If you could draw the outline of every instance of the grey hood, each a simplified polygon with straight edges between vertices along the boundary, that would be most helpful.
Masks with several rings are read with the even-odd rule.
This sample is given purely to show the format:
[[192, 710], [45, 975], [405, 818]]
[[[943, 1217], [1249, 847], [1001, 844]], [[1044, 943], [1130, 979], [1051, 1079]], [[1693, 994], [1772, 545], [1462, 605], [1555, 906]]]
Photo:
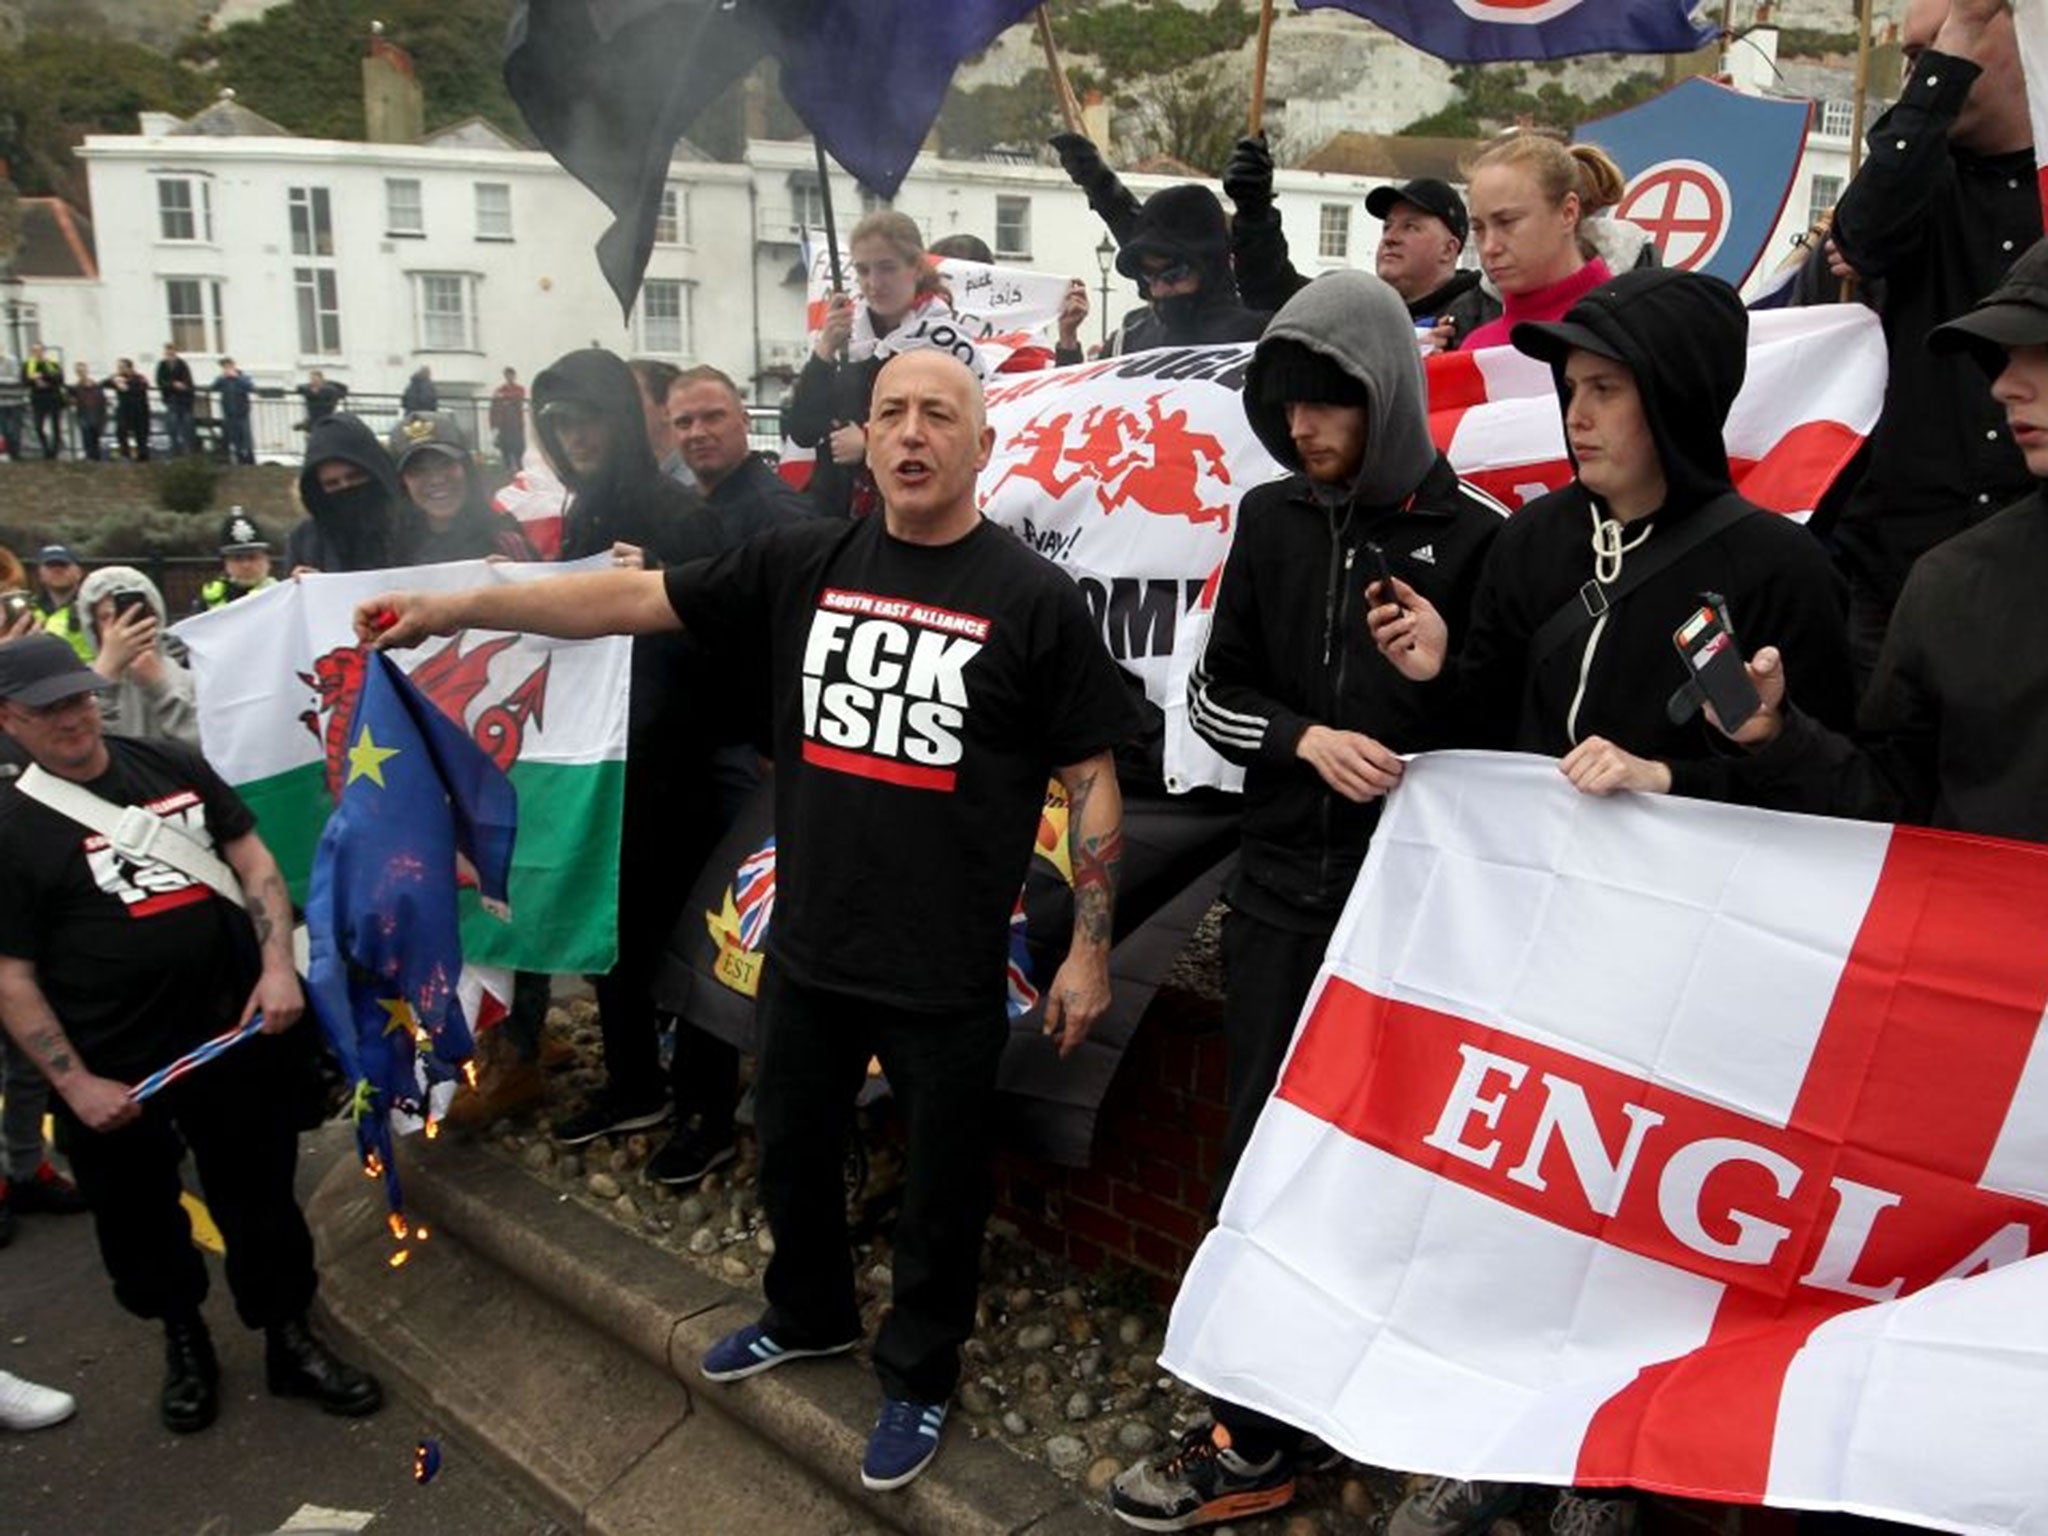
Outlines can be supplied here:
[[1369, 404], [1365, 459], [1352, 495], [1364, 505], [1390, 505], [1407, 499], [1433, 467], [1439, 454], [1429, 434], [1424, 374], [1414, 324], [1397, 292], [1372, 273], [1342, 269], [1319, 277], [1290, 298], [1267, 325], [1247, 372], [1243, 397], [1249, 424], [1273, 458], [1297, 473], [1302, 468], [1289, 433], [1284, 404], [1263, 400], [1266, 362], [1276, 341], [1294, 342], [1329, 359], [1363, 386]]

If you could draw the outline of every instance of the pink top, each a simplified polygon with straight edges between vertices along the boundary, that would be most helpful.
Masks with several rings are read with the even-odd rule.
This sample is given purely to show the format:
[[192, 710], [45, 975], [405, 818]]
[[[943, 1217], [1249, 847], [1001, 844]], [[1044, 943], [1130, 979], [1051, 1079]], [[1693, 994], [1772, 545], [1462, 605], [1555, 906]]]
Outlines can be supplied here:
[[1523, 293], [1505, 295], [1503, 316], [1474, 329], [1461, 341], [1459, 350], [1509, 345], [1511, 328], [1521, 321], [1559, 321], [1580, 298], [1611, 279], [1613, 274], [1603, 260], [1596, 256], [1587, 261], [1578, 271], [1556, 283]]

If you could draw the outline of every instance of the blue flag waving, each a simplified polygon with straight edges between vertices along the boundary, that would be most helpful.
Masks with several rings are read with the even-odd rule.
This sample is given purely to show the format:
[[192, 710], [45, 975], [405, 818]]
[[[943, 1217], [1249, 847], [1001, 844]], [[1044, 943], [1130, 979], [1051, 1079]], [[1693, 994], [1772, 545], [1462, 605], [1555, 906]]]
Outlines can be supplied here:
[[1698, 0], [1296, 0], [1300, 10], [1335, 8], [1349, 11], [1392, 32], [1420, 50], [1457, 64], [1542, 59], [1592, 53], [1687, 53], [1708, 45], [1718, 35], [1712, 26], [1696, 23], [1690, 16]]
[[598, 243], [599, 264], [625, 310], [630, 310], [651, 252], [659, 201], [675, 144], [707, 107], [768, 55], [780, 62], [782, 92], [825, 149], [870, 191], [893, 197], [934, 120], [958, 64], [1036, 8], [1032, 0], [653, 0], [523, 0], [514, 12], [505, 64], [506, 87], [541, 144], [610, 208], [617, 220]]
[[1777, 223], [1801, 159], [1811, 107], [1809, 102], [1757, 98], [1696, 77], [1636, 107], [1582, 125], [1575, 135], [1605, 148], [1621, 168], [1628, 186], [1614, 216], [1637, 223], [1655, 239], [1664, 266], [1714, 275], [1738, 287], [1746, 280]]
[[319, 841], [305, 908], [310, 946], [309, 998], [353, 1089], [352, 1115], [366, 1170], [383, 1175], [394, 1213], [401, 1208], [390, 1142], [391, 1113], [432, 1118], [472, 1053], [473, 1039], [456, 991], [461, 968], [457, 898], [458, 853], [467, 859], [487, 904], [505, 902], [516, 823], [516, 796], [510, 781], [465, 732], [427, 701], [388, 657], [372, 652], [348, 735], [347, 769], [338, 804]]

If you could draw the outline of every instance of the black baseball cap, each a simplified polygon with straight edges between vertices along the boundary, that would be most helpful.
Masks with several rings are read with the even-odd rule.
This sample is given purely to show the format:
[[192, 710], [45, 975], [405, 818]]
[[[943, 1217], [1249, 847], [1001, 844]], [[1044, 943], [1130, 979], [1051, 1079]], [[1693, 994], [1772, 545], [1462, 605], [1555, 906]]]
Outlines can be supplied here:
[[0, 698], [38, 709], [83, 693], [104, 689], [111, 685], [97, 673], [84, 665], [65, 638], [40, 632], [0, 645]]
[[1418, 178], [1398, 186], [1385, 185], [1376, 188], [1367, 195], [1364, 206], [1371, 215], [1384, 223], [1394, 203], [1406, 202], [1443, 221], [1462, 246], [1469, 236], [1469, 217], [1463, 200], [1449, 184], [1436, 178]]
[[66, 545], [52, 544], [44, 547], [37, 553], [36, 564], [62, 564], [75, 565], [80, 564], [72, 552]]
[[1995, 375], [2005, 367], [2005, 349], [2015, 346], [2048, 344], [2048, 239], [2033, 244], [2013, 265], [1996, 288], [1965, 315], [1935, 328], [1928, 337], [1929, 348], [1939, 355], [1967, 350], [1987, 372]]

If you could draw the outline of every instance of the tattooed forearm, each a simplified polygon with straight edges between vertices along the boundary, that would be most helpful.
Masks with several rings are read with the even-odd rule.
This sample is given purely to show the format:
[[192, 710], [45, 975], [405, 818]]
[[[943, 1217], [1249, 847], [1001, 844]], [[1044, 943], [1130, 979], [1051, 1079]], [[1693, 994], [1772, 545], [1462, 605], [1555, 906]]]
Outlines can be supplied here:
[[76, 1064], [69, 1041], [59, 1028], [53, 1026], [31, 1032], [22, 1043], [47, 1077], [53, 1080], [68, 1075]]
[[274, 939], [281, 937], [288, 943], [291, 928], [289, 895], [280, 874], [271, 873], [257, 882], [255, 888], [248, 892], [248, 910], [260, 946], [266, 949], [272, 948]]
[[1114, 774], [1105, 757], [1061, 774], [1069, 799], [1069, 851], [1074, 893], [1076, 941], [1107, 947], [1112, 937], [1115, 898], [1123, 852], [1121, 825], [1121, 798]]

